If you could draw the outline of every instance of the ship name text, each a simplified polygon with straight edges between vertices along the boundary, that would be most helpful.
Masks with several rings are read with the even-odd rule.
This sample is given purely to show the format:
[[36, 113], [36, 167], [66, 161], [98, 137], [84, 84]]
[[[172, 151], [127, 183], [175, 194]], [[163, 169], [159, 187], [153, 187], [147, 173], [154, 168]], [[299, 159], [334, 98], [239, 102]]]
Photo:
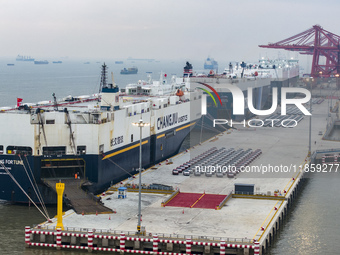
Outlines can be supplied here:
[[123, 143], [123, 136], [117, 136], [119, 137], [112, 138], [110, 142], [110, 145], [113, 146]]
[[188, 116], [186, 115], [185, 115], [178, 117], [178, 113], [172, 113], [158, 118], [157, 121], [157, 128], [158, 130], [172, 126], [179, 123], [184, 122], [188, 120]]

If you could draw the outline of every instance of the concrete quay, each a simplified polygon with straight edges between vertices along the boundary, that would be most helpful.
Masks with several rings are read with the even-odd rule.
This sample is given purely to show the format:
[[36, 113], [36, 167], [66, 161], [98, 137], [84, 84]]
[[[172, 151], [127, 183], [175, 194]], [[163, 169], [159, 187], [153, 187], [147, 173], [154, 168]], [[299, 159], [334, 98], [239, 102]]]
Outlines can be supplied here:
[[[305, 117], [295, 128], [271, 127], [262, 127], [250, 128], [241, 126], [237, 129], [230, 129], [172, 158], [172, 164], [163, 163], [142, 172], [142, 182], [147, 184], [158, 183], [172, 186], [181, 193], [195, 193], [205, 195], [227, 195], [233, 193], [224, 206], [218, 210], [212, 209], [177, 206], [162, 206], [166, 200], [176, 195], [147, 193], [142, 193], [142, 225], [145, 229], [144, 235], [136, 234], [138, 205], [138, 193], [128, 192], [126, 199], [118, 199], [117, 192], [108, 191], [101, 197], [104, 204], [116, 213], [110, 214], [86, 215], [77, 214], [71, 210], [67, 211], [63, 218], [64, 230], [61, 234], [61, 245], [56, 244], [57, 231], [55, 230], [56, 218], [49, 222], [45, 222], [27, 230], [27, 246], [42, 246], [73, 249], [102, 250], [124, 253], [165, 254], [196, 253], [203, 254], [264, 254], [271, 245], [278, 230], [280, 229], [301, 187], [305, 173], [299, 170], [311, 161], [308, 157], [308, 143], [309, 117]], [[212, 148], [213, 147], [230, 149], [261, 149], [262, 153], [250, 166], [256, 166], [261, 172], [240, 172], [233, 178], [229, 178], [225, 175], [220, 179], [215, 174], [210, 177], [190, 175], [173, 175], [172, 170], [177, 167]], [[322, 104], [313, 105], [312, 130], [312, 151], [322, 151], [340, 147], [337, 142], [325, 141], [319, 133], [326, 130], [327, 104], [325, 100]], [[235, 183], [254, 184], [255, 195], [243, 195], [234, 194]], [[138, 184], [138, 178], [126, 180], [117, 186], [122, 186], [127, 183]]]

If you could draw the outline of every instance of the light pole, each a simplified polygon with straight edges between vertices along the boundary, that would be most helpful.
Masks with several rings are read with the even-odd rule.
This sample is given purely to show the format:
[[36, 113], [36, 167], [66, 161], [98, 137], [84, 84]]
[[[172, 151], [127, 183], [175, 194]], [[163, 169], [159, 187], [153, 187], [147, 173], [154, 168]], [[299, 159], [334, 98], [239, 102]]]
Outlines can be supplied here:
[[308, 157], [311, 157], [311, 136], [312, 120], [312, 100], [313, 102], [312, 93], [312, 84], [313, 78], [312, 81], [310, 83], [310, 91], [311, 95], [310, 106], [310, 112], [311, 116], [310, 114], [309, 125], [309, 144]]
[[140, 128], [140, 137], [139, 156], [139, 194], [138, 213], [138, 217], [137, 232], [140, 233], [141, 231], [141, 181], [142, 163], [142, 128], [150, 125], [149, 123], [145, 123], [141, 118], [139, 121], [140, 122], [131, 123], [135, 126], [141, 127]]
[[319, 72], [320, 76], [320, 86], [319, 84], [320, 88], [320, 98], [321, 96], [321, 89], [323, 80], [322, 77], [322, 71]]

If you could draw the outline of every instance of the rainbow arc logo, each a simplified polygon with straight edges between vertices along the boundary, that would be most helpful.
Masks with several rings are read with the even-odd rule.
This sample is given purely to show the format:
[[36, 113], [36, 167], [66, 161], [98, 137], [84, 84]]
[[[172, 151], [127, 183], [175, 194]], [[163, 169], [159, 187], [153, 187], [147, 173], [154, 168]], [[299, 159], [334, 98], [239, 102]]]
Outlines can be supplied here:
[[[215, 89], [211, 86], [207, 84], [201, 82], [197, 82], [200, 84], [205, 86], [211, 90], [217, 97], [222, 107], [222, 102], [220, 97]], [[214, 97], [211, 92], [204, 88], [198, 87], [197, 88], [202, 90], [208, 94], [212, 99], [214, 102], [216, 107], [217, 107], [217, 103]]]

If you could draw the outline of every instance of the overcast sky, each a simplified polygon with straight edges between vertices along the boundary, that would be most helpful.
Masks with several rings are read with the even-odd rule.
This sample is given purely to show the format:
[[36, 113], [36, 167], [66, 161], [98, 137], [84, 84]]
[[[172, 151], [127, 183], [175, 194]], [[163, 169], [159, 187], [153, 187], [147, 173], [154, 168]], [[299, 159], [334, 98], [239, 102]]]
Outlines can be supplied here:
[[[60, 57], [81, 58], [106, 58], [115, 59], [131, 57], [138, 58], [173, 59], [204, 59], [209, 55], [217, 59], [239, 60], [244, 59], [253, 60], [265, 55], [272, 56], [277, 55], [277, 51], [261, 49], [257, 45], [281, 40], [308, 29], [317, 24], [336, 34], [340, 34], [339, 20], [340, 0], [287, 0], [283, 1], [273, 0], [123, 0], [119, 1], [111, 0], [0, 0], [0, 57], [12, 57], [18, 54], [30, 55], [36, 58]], [[290, 54], [295, 57], [295, 52]]]

